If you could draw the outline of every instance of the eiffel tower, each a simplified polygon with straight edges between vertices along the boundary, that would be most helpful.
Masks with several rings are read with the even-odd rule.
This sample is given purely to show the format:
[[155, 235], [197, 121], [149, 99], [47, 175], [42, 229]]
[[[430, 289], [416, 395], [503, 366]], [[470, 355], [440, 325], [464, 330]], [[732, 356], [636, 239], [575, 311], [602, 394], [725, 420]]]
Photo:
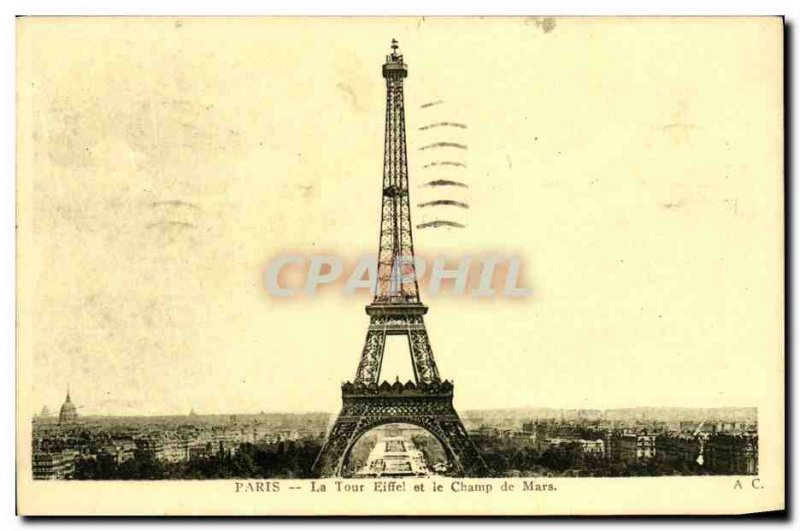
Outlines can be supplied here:
[[[374, 301], [365, 308], [370, 320], [363, 350], [354, 381], [342, 384], [343, 406], [314, 464], [314, 472], [322, 477], [340, 477], [354, 445], [363, 434], [378, 426], [393, 423], [407, 423], [423, 428], [435, 437], [444, 449], [454, 476], [479, 476], [485, 473], [485, 465], [453, 406], [453, 384], [449, 381], [442, 381], [436, 366], [423, 319], [428, 309], [421, 301], [414, 266], [414, 254], [410, 210], [403, 88], [408, 71], [396, 41], [392, 39], [391, 50], [382, 69], [387, 88], [384, 161], [382, 188], [382, 210], [376, 287]], [[415, 382], [388, 384], [379, 380], [387, 335], [402, 335], [407, 337]]]

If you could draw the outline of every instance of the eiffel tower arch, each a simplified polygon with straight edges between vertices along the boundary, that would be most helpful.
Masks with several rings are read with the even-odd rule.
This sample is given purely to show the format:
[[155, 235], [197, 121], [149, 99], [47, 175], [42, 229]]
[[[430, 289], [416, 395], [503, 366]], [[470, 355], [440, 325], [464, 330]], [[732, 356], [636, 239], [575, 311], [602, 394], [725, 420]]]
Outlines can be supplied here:
[[[414, 252], [410, 211], [403, 89], [403, 82], [407, 75], [407, 67], [397, 49], [397, 42], [392, 40], [392, 53], [387, 56], [382, 72], [387, 85], [383, 182], [377, 283], [374, 301], [365, 308], [370, 320], [361, 357], [354, 380], [342, 385], [342, 408], [314, 464], [314, 472], [322, 477], [341, 476], [353, 447], [360, 437], [373, 428], [390, 423], [412, 424], [426, 430], [437, 439], [443, 448], [454, 473], [461, 476], [479, 476], [485, 473], [485, 464], [466, 431], [453, 405], [453, 383], [440, 378], [424, 322], [427, 307], [421, 303], [414, 265]], [[379, 383], [387, 335], [402, 335], [407, 339], [414, 379], [405, 383]]]
[[461, 476], [479, 476], [485, 473], [485, 466], [477, 450], [468, 435], [452, 404], [453, 386], [449, 381], [417, 385], [410, 381], [405, 384], [384, 382], [379, 386], [375, 384], [345, 383], [342, 387], [343, 407], [315, 464], [316, 473], [324, 477], [340, 477], [356, 442], [366, 433], [379, 426], [398, 423], [414, 425], [423, 429], [435, 437], [442, 447], [454, 474]]

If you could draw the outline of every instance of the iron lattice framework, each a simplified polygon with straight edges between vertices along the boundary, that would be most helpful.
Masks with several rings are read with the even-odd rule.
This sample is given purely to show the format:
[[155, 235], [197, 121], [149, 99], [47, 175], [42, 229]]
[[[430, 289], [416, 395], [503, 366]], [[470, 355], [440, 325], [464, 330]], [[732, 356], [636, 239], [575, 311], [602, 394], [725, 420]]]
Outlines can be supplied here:
[[[421, 303], [414, 265], [414, 252], [410, 208], [403, 86], [408, 71], [402, 55], [397, 53], [397, 42], [392, 40], [392, 53], [387, 56], [383, 71], [387, 89], [384, 164], [382, 187], [382, 201], [377, 283], [374, 300], [366, 309], [370, 322], [360, 362], [353, 382], [342, 385], [343, 406], [314, 465], [315, 471], [321, 476], [340, 476], [354, 444], [364, 433], [377, 426], [390, 423], [409, 423], [425, 429], [438, 439], [448, 457], [454, 473], [460, 475], [480, 475], [486, 468], [452, 404], [453, 383], [441, 381], [433, 356], [423, 318], [428, 308]], [[387, 335], [403, 335], [407, 337], [415, 382], [391, 384], [379, 382]]]

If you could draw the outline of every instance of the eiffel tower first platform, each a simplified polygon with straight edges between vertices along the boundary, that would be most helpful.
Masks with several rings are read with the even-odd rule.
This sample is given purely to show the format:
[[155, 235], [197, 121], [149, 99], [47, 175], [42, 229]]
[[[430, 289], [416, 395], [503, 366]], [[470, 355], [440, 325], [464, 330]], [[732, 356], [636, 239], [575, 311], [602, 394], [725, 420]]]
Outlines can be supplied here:
[[[485, 465], [453, 406], [453, 384], [440, 378], [423, 319], [428, 309], [421, 302], [413, 264], [414, 254], [410, 210], [403, 88], [408, 71], [394, 39], [382, 70], [387, 86], [384, 163], [382, 186], [382, 208], [377, 283], [374, 300], [366, 309], [370, 321], [363, 350], [354, 381], [342, 384], [342, 408], [314, 464], [314, 472], [322, 477], [340, 477], [354, 445], [364, 433], [378, 426], [393, 423], [407, 423], [423, 428], [437, 439], [446, 453], [453, 476], [479, 476], [485, 474]], [[378, 383], [387, 335], [402, 335], [407, 337], [415, 382]]]

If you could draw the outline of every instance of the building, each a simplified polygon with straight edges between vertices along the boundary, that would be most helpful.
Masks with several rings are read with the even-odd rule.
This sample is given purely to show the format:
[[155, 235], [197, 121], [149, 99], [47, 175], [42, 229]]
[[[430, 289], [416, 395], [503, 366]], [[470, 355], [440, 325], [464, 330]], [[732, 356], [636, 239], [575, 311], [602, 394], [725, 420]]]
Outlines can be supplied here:
[[75, 460], [77, 456], [77, 452], [70, 450], [66, 450], [59, 452], [37, 452], [33, 454], [33, 480], [70, 479], [75, 472]]
[[700, 457], [703, 451], [703, 447], [699, 437], [683, 434], [663, 434], [656, 437], [656, 446], [658, 450], [658, 457], [660, 461], [679, 463], [696, 463], [701, 464]]
[[535, 445], [538, 451], [543, 452], [550, 448], [562, 446], [563, 447], [574, 445], [579, 448], [584, 455], [605, 456], [605, 444], [602, 439], [594, 440], [566, 438], [549, 438], [547, 439], [537, 439]]
[[526, 443], [530, 443], [532, 444], [536, 442], [536, 435], [537, 434], [523, 431], [514, 433], [514, 438], [517, 442]]
[[712, 424], [711, 429], [712, 433], [744, 433], [751, 427], [746, 424], [748, 423], [737, 421], [720, 421]]
[[61, 407], [59, 415], [59, 424], [68, 424], [75, 423], [78, 418], [77, 410], [74, 404], [72, 403], [69, 390], [68, 389], [65, 401]]
[[186, 460], [189, 461], [200, 459], [206, 459], [211, 456], [212, 444], [204, 440], [193, 440], [184, 442]]
[[136, 439], [136, 453], [141, 456], [167, 462], [175, 462], [186, 461], [189, 457], [189, 451], [186, 444], [180, 439], [163, 434], [150, 434]]
[[499, 429], [484, 424], [475, 429], [469, 432], [470, 437], [485, 438], [494, 438], [499, 437]]
[[679, 425], [679, 429], [681, 432], [694, 433], [699, 433], [706, 425], [705, 421], [680, 421]]
[[579, 439], [578, 442], [580, 443], [583, 453], [588, 455], [605, 456], [605, 445], [602, 439], [593, 440]]
[[753, 434], [736, 434], [718, 433], [709, 437], [705, 445], [704, 456], [704, 465], [711, 472], [717, 474], [744, 474], [753, 475], [758, 473], [757, 461], [758, 451], [758, 436]]
[[117, 464], [125, 462], [134, 458], [135, 457], [136, 445], [132, 440], [114, 440], [107, 444], [101, 447], [98, 452], [98, 458], [105, 459]]
[[642, 434], [637, 434], [626, 432], [621, 433], [617, 432], [612, 435], [609, 442], [609, 455], [612, 460], [627, 463], [652, 459], [656, 454], [656, 437], [652, 435]]
[[230, 457], [235, 455], [238, 444], [235, 436], [229, 433], [222, 433], [216, 434], [212, 437], [212, 453], [219, 457]]
[[533, 422], [527, 422], [522, 424], [522, 431], [525, 432], [533, 433], [537, 439], [546, 439], [550, 438], [567, 439], [578, 439], [585, 438], [584, 427], [578, 423], [557, 422], [552, 419], [545, 419], [545, 420]]

